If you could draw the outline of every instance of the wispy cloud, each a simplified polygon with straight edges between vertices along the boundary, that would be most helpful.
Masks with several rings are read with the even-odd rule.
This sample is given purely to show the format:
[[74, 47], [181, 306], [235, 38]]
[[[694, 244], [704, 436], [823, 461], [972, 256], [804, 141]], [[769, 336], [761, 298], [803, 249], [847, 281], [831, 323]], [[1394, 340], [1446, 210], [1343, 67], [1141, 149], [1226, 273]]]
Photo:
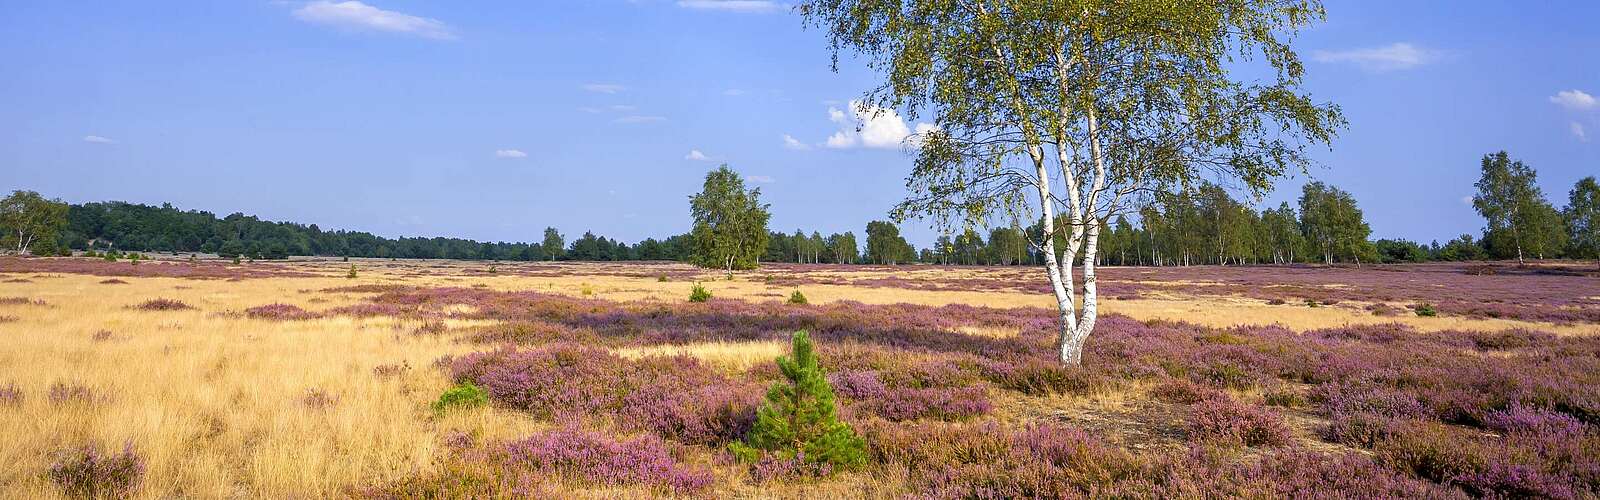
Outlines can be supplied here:
[[706, 155], [700, 151], [696, 149], [692, 149], [689, 153], [685, 155], [684, 159], [694, 161], [711, 161], [711, 158]]
[[1549, 97], [1549, 101], [1567, 109], [1580, 111], [1585, 110], [1594, 109], [1600, 104], [1595, 97], [1581, 90], [1575, 89], [1571, 90], [1560, 91], [1556, 94]]
[[108, 138], [96, 135], [87, 135], [82, 138], [83, 142], [99, 144], [114, 144], [117, 142]]
[[668, 120], [665, 116], [643, 115], [629, 115], [615, 119], [613, 122], [625, 124], [638, 124], [660, 122]]
[[807, 150], [811, 148], [811, 146], [803, 142], [802, 142], [788, 134], [783, 134], [782, 137], [784, 148], [792, 150]]
[[743, 96], [746, 92], [741, 89], [731, 88], [723, 91], [722, 94], [726, 96]]
[[1569, 124], [1569, 131], [1581, 142], [1588, 142], [1588, 138], [1584, 126], [1578, 122], [1574, 121]]
[[1425, 49], [1403, 41], [1385, 46], [1369, 48], [1329, 51], [1320, 50], [1312, 52], [1312, 59], [1318, 62], [1329, 63], [1349, 63], [1354, 64], [1368, 71], [1379, 72], [1409, 69], [1438, 60], [1441, 54], [1437, 51]]
[[382, 9], [353, 0], [339, 2], [324, 0], [316, 0], [308, 3], [293, 11], [293, 16], [303, 21], [349, 30], [385, 32], [410, 35], [439, 40], [449, 40], [457, 38], [449, 26], [439, 20]]
[[590, 92], [608, 94], [616, 94], [626, 89], [624, 85], [605, 83], [588, 83], [581, 86], [582, 89]]
[[503, 149], [495, 151], [495, 155], [497, 158], [510, 159], [518, 159], [528, 157], [527, 153], [517, 149]]
[[773, 183], [776, 181], [773, 177], [762, 175], [750, 175], [746, 177], [746, 181], [757, 183]]
[[780, 10], [783, 6], [778, 2], [766, 0], [680, 0], [676, 3], [679, 7], [702, 10], [711, 10], [746, 13], [762, 13]]

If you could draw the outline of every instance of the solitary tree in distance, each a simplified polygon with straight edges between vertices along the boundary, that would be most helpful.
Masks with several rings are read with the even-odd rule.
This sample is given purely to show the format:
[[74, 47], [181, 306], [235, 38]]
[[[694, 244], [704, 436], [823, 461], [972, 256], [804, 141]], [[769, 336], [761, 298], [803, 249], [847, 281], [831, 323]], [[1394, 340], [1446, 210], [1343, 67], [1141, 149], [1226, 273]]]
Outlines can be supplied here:
[[1543, 194], [1535, 184], [1536, 171], [1519, 160], [1512, 160], [1505, 151], [1485, 155], [1481, 161], [1482, 175], [1475, 185], [1479, 192], [1473, 198], [1473, 206], [1486, 220], [1485, 238], [1492, 248], [1513, 247], [1519, 264], [1525, 264], [1524, 249], [1528, 235], [1541, 218], [1539, 205], [1543, 200]]
[[553, 227], [547, 227], [544, 231], [543, 240], [540, 246], [548, 260], [554, 260], [559, 257], [561, 257], [565, 250], [565, 244], [563, 235]]
[[18, 190], [0, 201], [0, 227], [5, 231], [2, 237], [6, 242], [6, 247], [14, 248], [17, 253], [27, 253], [30, 247], [42, 241], [48, 240], [52, 254], [55, 248], [54, 241], [57, 234], [67, 223], [68, 205], [58, 200], [45, 199], [38, 192]]
[[[1059, 1], [966, 0], [807, 0], [797, 8], [809, 24], [827, 30], [833, 50], [862, 53], [886, 80], [865, 95], [863, 110], [903, 109], [911, 118], [930, 113], [934, 122], [909, 142], [919, 153], [907, 183], [912, 194], [893, 211], [897, 220], [928, 216], [941, 225], [980, 224], [992, 218], [1038, 220], [1041, 228], [1028, 234], [1041, 255], [1059, 311], [1059, 358], [1065, 364], [1080, 364], [1085, 339], [1093, 331], [1097, 315], [1096, 263], [1101, 226], [1128, 208], [1129, 198], [1149, 190], [1186, 187], [1209, 174], [1259, 194], [1271, 188], [1272, 180], [1310, 165], [1305, 147], [1329, 142], [1344, 121], [1336, 106], [1317, 104], [1299, 90], [1304, 66], [1287, 42], [1297, 30], [1324, 17], [1318, 0], [1256, 1], [1063, 0]], [[1229, 71], [1245, 59], [1265, 62], [1265, 83], [1235, 81]], [[1080, 258], [1083, 266], [1081, 314], [1072, 266]], [[1064, 247], [1058, 255], [1056, 237], [1064, 233]]]
[[696, 265], [711, 268], [722, 268], [731, 271], [735, 269], [752, 269], [757, 266], [759, 257], [766, 249], [770, 236], [766, 227], [769, 217], [768, 206], [760, 202], [760, 188], [746, 190], [743, 178], [725, 165], [706, 174], [702, 192], [690, 197], [690, 206], [694, 224], [691, 234], [692, 260]]

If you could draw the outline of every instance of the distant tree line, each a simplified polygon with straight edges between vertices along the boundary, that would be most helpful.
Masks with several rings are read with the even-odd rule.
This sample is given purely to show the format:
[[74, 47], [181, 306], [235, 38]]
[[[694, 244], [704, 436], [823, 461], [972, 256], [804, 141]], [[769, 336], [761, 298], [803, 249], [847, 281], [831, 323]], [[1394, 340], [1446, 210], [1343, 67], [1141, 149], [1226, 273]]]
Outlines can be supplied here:
[[[740, 177], [726, 166], [708, 174], [707, 190], [696, 196], [703, 211], [691, 210], [700, 231], [630, 244], [587, 232], [570, 242], [555, 228], [546, 228], [539, 242], [482, 242], [461, 238], [383, 237], [356, 231], [324, 231], [317, 225], [266, 221], [236, 212], [220, 219], [210, 212], [119, 202], [71, 204], [19, 190], [0, 200], [0, 250], [51, 256], [71, 250], [112, 249], [123, 251], [194, 252], [275, 260], [292, 256], [330, 256], [522, 261], [559, 260], [594, 261], [664, 260], [694, 262], [714, 268], [751, 268], [758, 262], [873, 264], [1038, 265], [1045, 260], [1033, 242], [1043, 235], [1041, 225], [992, 227], [985, 231], [969, 226], [958, 234], [939, 236], [931, 247], [918, 250], [905, 240], [895, 223], [871, 220], [866, 226], [864, 243], [853, 231], [825, 235], [797, 229], [791, 234], [766, 230], [767, 206], [759, 202], [759, 189], [746, 189]], [[1580, 180], [1569, 190], [1566, 208], [1555, 209], [1535, 183], [1536, 171], [1502, 151], [1483, 157], [1474, 206], [1487, 222], [1481, 236], [1465, 234], [1446, 242], [1420, 243], [1404, 239], [1369, 239], [1371, 230], [1351, 193], [1321, 182], [1306, 183], [1296, 205], [1285, 203], [1259, 211], [1221, 186], [1206, 181], [1190, 190], [1154, 195], [1133, 212], [1102, 224], [1100, 265], [1157, 265], [1415, 262], [1526, 258], [1600, 258], [1600, 185], [1592, 175]], [[714, 256], [704, 262], [697, 261], [696, 249]]]

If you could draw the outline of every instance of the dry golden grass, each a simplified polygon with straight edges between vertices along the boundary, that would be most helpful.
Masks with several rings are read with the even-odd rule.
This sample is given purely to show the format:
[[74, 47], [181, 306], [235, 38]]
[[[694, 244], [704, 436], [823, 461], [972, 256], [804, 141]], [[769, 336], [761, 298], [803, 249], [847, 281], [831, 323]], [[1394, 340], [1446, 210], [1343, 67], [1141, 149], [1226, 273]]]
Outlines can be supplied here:
[[[297, 290], [345, 284], [344, 280], [282, 279], [234, 282], [125, 277], [130, 285], [100, 285], [92, 275], [37, 278], [25, 287], [8, 287], [7, 295], [43, 300], [49, 305], [13, 311], [20, 321], [0, 325], [0, 384], [15, 383], [26, 393], [22, 406], [0, 409], [0, 429], [6, 429], [0, 449], [0, 490], [13, 497], [48, 498], [58, 493], [42, 476], [52, 452], [93, 441], [114, 449], [129, 441], [147, 460], [148, 471], [140, 497], [326, 497], [353, 485], [395, 478], [431, 467], [440, 453], [440, 435], [448, 429], [463, 429], [489, 436], [514, 436], [535, 424], [513, 413], [485, 410], [434, 420], [426, 404], [448, 386], [448, 379], [430, 364], [441, 355], [471, 351], [471, 346], [453, 344], [447, 337], [410, 335], [417, 325], [390, 319], [363, 320], [340, 318], [279, 322], [244, 318], [232, 313], [264, 303], [285, 302], [311, 309], [336, 306], [350, 299], [330, 296], [331, 301], [313, 305]], [[47, 398], [51, 385], [58, 382], [88, 386], [102, 399], [93, 403], [54, 404]], [[179, 300], [197, 308], [183, 311], [141, 311], [126, 307], [156, 297]], [[386, 379], [373, 373], [374, 366], [404, 363], [412, 368]], [[336, 402], [321, 408], [306, 403], [309, 390], [327, 394]], [[112, 331], [110, 340], [94, 340], [95, 331]]]
[[[0, 305], [0, 315], [19, 319], [0, 323], [0, 386], [14, 382], [26, 394], [22, 405], [0, 409], [0, 497], [51, 498], [60, 493], [42, 476], [54, 452], [93, 441], [112, 449], [130, 441], [147, 461], [148, 472], [139, 497], [328, 497], [359, 487], [435, 470], [446, 454], [441, 439], [455, 429], [490, 440], [515, 438], [547, 426], [508, 410], [482, 409], [436, 415], [427, 407], [450, 382], [433, 364], [438, 357], [483, 349], [442, 335], [413, 335], [417, 322], [390, 318], [272, 321], [243, 317], [243, 309], [271, 303], [289, 303], [313, 312], [360, 302], [367, 294], [318, 292], [325, 288], [356, 284], [483, 287], [499, 290], [528, 290], [613, 300], [685, 301], [696, 278], [718, 298], [780, 302], [794, 288], [764, 283], [761, 272], [737, 274], [731, 282], [712, 272], [660, 282], [656, 272], [685, 276], [693, 272], [681, 265], [523, 264], [516, 271], [553, 271], [534, 277], [510, 271], [486, 274], [482, 263], [357, 261], [359, 278], [343, 278], [350, 264], [332, 262], [294, 263], [323, 277], [251, 279], [240, 281], [129, 277], [126, 285], [101, 285], [102, 276], [28, 274], [28, 283], [5, 283], [3, 295], [46, 303]], [[1277, 323], [1297, 329], [1398, 321], [1425, 330], [1529, 327], [1565, 334], [1597, 334], [1597, 325], [1557, 326], [1502, 320], [1370, 316], [1358, 303], [1316, 308], [1223, 297], [1201, 298], [1155, 294], [1140, 300], [1105, 300], [1101, 310], [1142, 319], [1169, 319], [1222, 327], [1248, 323]], [[800, 287], [813, 304], [849, 300], [867, 303], [964, 304], [997, 307], [1054, 307], [1049, 296], [1006, 291], [932, 291], [819, 284]], [[1129, 393], [1088, 397], [997, 401], [998, 419], [1082, 418], [1127, 419], [1144, 410]], [[619, 349], [621, 355], [687, 354], [729, 371], [741, 371], [786, 352], [784, 342], [758, 342]], [[791, 485], [773, 492], [735, 481], [721, 481], [720, 495], [795, 498], [839, 494], [893, 496], [894, 480], [848, 476], [808, 489]], [[916, 280], [944, 275], [1030, 278], [1024, 270], [916, 270], [871, 272]], [[47, 396], [54, 383], [82, 384], [102, 397], [94, 402], [53, 404]], [[190, 311], [145, 311], [128, 308], [154, 298], [174, 299], [195, 307]], [[400, 364], [411, 367], [394, 376], [378, 376], [374, 367]], [[328, 395], [332, 405], [307, 404], [310, 390]], [[1016, 335], [1008, 329], [982, 329], [964, 333], [995, 336]], [[448, 326], [458, 329], [485, 323], [453, 321]], [[556, 271], [594, 271], [560, 277]], [[110, 339], [95, 340], [99, 331], [111, 331]]]

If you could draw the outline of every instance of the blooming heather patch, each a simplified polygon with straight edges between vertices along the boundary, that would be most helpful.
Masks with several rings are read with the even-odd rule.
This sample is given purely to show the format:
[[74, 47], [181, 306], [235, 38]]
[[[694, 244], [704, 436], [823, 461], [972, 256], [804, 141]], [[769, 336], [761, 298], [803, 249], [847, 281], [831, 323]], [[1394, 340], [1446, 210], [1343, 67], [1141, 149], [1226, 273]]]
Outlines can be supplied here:
[[497, 403], [530, 412], [541, 418], [565, 419], [599, 415], [608, 417], [624, 429], [642, 430], [689, 443], [722, 443], [741, 437], [753, 421], [760, 387], [752, 383], [732, 381], [688, 356], [651, 356], [632, 361], [602, 349], [563, 342], [530, 350], [505, 349], [460, 357], [452, 362], [452, 374], [457, 381], [472, 382], [484, 388]]
[[171, 299], [160, 298], [149, 300], [132, 307], [131, 308], [148, 311], [165, 311], [184, 310], [195, 309], [184, 302]]
[[1203, 400], [1193, 406], [1187, 424], [1191, 440], [1231, 445], [1256, 446], [1282, 446], [1290, 443], [1293, 438], [1289, 430], [1276, 413], [1258, 406], [1245, 404], [1226, 397], [1212, 397]]
[[294, 305], [278, 303], [252, 307], [245, 310], [245, 315], [251, 318], [274, 320], [297, 320], [310, 319], [318, 316]]
[[92, 389], [86, 386], [74, 383], [56, 382], [49, 389], [48, 399], [54, 404], [58, 405], [71, 403], [86, 404], [93, 403], [99, 400], [100, 396]]
[[13, 383], [9, 383], [0, 387], [0, 407], [13, 407], [20, 406], [25, 398], [24, 394], [20, 388]]
[[613, 486], [638, 484], [654, 486], [676, 494], [690, 494], [705, 489], [714, 479], [709, 470], [685, 466], [677, 462], [661, 440], [651, 435], [643, 435], [623, 441], [595, 432], [578, 429], [565, 429], [534, 434], [524, 439], [512, 442], [505, 446], [506, 463], [579, 482]]
[[144, 461], [134, 451], [130, 441], [119, 454], [103, 452], [98, 445], [92, 444], [59, 453], [47, 471], [47, 477], [69, 496], [83, 498], [123, 498], [132, 494], [142, 480], [145, 470]]

